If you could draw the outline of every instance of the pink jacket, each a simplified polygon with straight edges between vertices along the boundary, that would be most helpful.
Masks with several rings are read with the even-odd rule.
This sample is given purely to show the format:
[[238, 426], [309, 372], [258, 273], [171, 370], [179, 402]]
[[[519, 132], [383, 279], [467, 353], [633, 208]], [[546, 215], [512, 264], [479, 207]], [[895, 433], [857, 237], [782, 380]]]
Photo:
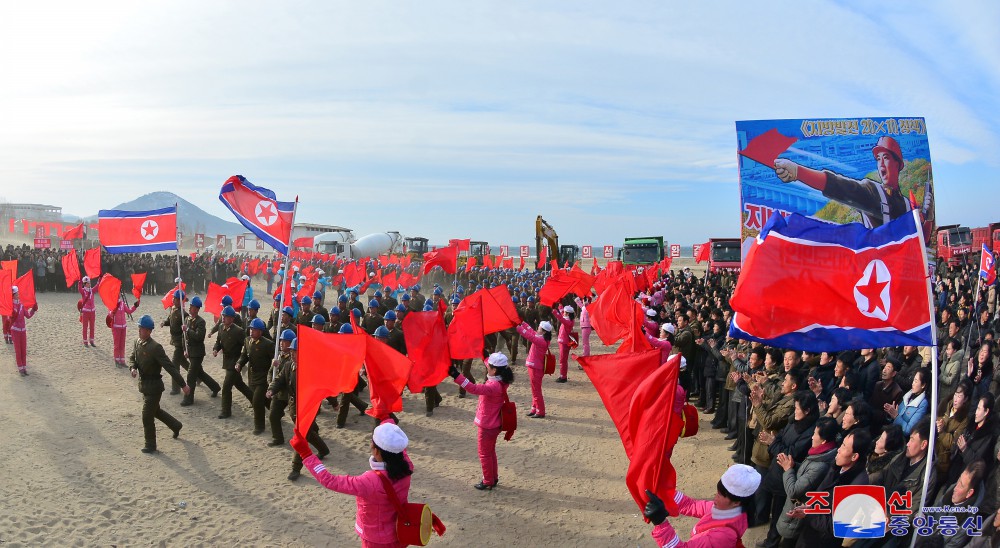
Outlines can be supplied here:
[[95, 312], [94, 295], [94, 287], [84, 287], [82, 281], [78, 283], [78, 290], [83, 301], [81, 312]]
[[[302, 462], [320, 484], [329, 489], [356, 497], [357, 508], [355, 528], [360, 537], [366, 541], [380, 544], [398, 542], [396, 531], [397, 514], [380, 479], [374, 470], [370, 470], [358, 476], [338, 475], [331, 474], [315, 455], [311, 455]], [[411, 475], [393, 482], [393, 486], [401, 503], [406, 505], [411, 481]]]
[[569, 344], [569, 336], [575, 321], [560, 314], [553, 314], [562, 326], [559, 331], [557, 342], [560, 344]]
[[22, 302], [18, 301], [13, 304], [13, 310], [10, 318], [12, 331], [22, 332], [26, 330], [26, 324], [25, 319], [30, 318], [35, 314], [35, 310], [32, 308], [25, 307]]
[[135, 312], [138, 306], [138, 304], [131, 307], [127, 306], [123, 300], [119, 299], [117, 306], [112, 312], [113, 314], [113, 328], [127, 328], [126, 315]]
[[501, 424], [500, 413], [501, 407], [504, 402], [504, 386], [500, 381], [490, 380], [482, 384], [471, 383], [466, 377], [460, 375], [453, 381], [469, 393], [479, 396], [476, 414], [474, 423], [484, 429], [491, 429], [500, 428]]
[[580, 323], [581, 329], [587, 329], [592, 328], [590, 321], [589, 313], [583, 300], [578, 297], [575, 300], [575, 301], [580, 311]]
[[655, 348], [659, 349], [661, 353], [661, 365], [667, 361], [672, 350], [672, 346], [670, 342], [664, 339], [662, 340], [651, 335], [647, 331], [646, 336], [648, 342]]
[[548, 349], [549, 343], [526, 323], [522, 322], [517, 328], [519, 334], [531, 343], [531, 345], [525, 363], [526, 367], [542, 370], [544, 370], [544, 366], [545, 354]]
[[643, 326], [645, 327], [647, 334], [658, 334], [660, 329], [660, 324], [655, 321], [651, 320], [646, 317], [643, 322]]
[[658, 546], [665, 548], [734, 548], [748, 527], [746, 514], [736, 507], [737, 512], [714, 510], [712, 502], [705, 500], [694, 500], [677, 491], [674, 501], [678, 504], [680, 514], [700, 518], [694, 527], [689, 541], [683, 542], [667, 520], [653, 528], [652, 535]]

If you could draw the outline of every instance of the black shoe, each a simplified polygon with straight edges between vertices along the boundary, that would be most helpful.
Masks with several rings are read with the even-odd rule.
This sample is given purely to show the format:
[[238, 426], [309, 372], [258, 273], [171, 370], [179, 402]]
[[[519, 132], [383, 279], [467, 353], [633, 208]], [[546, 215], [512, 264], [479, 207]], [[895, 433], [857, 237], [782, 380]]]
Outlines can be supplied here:
[[714, 407], [704, 411], [704, 414], [709, 415], [713, 414], [717, 411], [716, 410]]
[[336, 424], [336, 426], [337, 429], [341, 429], [345, 428], [345, 424], [341, 424], [340, 423]]
[[325, 457], [329, 455], [329, 451], [324, 452], [320, 453], [319, 453], [316, 455], [318, 459], [322, 461]]
[[537, 413], [534, 415], [530, 415], [530, 418], [538, 419], [543, 418], [546, 416], [543, 414], [537, 414]]
[[157, 450], [158, 449], [145, 447], [141, 449], [141, 452], [147, 454], [152, 454], [157, 452]]
[[181, 425], [175, 430], [173, 430], [173, 438], [176, 439], [179, 437], [179, 433], [183, 425]]
[[171, 390], [170, 395], [175, 395], [180, 394], [180, 390]]
[[475, 489], [483, 491], [484, 490], [492, 490], [494, 486], [481, 482], [473, 486]]
[[532, 411], [527, 414], [528, 417], [534, 417], [536, 414], [536, 412], [534, 411]]
[[227, 419], [231, 417], [231, 414], [227, 413], [223, 413], [225, 414], [221, 414], [216, 418], [221, 419]]
[[568, 382], [568, 379], [565, 377], [560, 377], [555, 380], [556, 383], [564, 383]]
[[28, 376], [28, 372], [25, 370], [19, 370], [19, 372], [20, 376], [24, 377]]
[[724, 425], [713, 423], [711, 423], [711, 427], [712, 429], [721, 430], [724, 434], [728, 433], [726, 430]]
[[296, 470], [294, 470], [288, 475], [287, 479], [290, 481], [296, 481], [300, 476], [300, 472]]
[[268, 445], [268, 447], [276, 447], [284, 445], [284, 441], [282, 440], [272, 440]]
[[265, 430], [261, 428], [259, 429], [254, 429], [253, 434], [255, 435], [259, 435], [263, 433], [264, 431]]
[[730, 432], [725, 438], [725, 440], [735, 440], [738, 436], [738, 434], [734, 432]]
[[180, 406], [185, 407], [193, 405], [193, 398], [191, 398], [185, 397], [180, 404]]
[[212, 391], [210, 398], [216, 398], [220, 392], [217, 390]]
[[459, 398], [463, 398], [463, 400], [466, 396], [467, 395], [463, 392], [460, 392], [458, 396]]
[[425, 416], [428, 417], [434, 416], [433, 415], [433, 410], [429, 410], [425, 412]]
[[364, 416], [367, 409], [369, 407], [368, 404], [364, 404], [362, 408], [360, 409], [359, 410], [359, 414], [360, 416]]

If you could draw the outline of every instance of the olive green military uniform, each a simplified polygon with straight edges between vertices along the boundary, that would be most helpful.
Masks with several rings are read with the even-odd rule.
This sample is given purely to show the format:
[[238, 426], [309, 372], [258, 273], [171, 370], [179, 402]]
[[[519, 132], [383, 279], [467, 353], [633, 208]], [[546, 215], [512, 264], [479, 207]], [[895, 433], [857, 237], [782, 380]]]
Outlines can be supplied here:
[[223, 355], [223, 366], [226, 376], [222, 385], [221, 412], [218, 418], [227, 418], [231, 416], [232, 396], [232, 391], [234, 387], [252, 403], [253, 394], [243, 380], [241, 373], [235, 369], [240, 356], [245, 338], [244, 330], [234, 324], [220, 329], [214, 347], [214, 351], [221, 351]]
[[146, 340], [136, 339], [129, 358], [130, 370], [137, 371], [139, 390], [143, 395], [142, 421], [145, 440], [145, 449], [150, 450], [157, 450], [154, 418], [160, 420], [177, 435], [182, 427], [182, 423], [160, 408], [160, 401], [164, 388], [161, 371], [165, 370], [180, 387], [186, 384], [177, 368], [167, 357], [162, 345], [151, 338]]
[[[296, 405], [296, 385], [297, 370], [293, 358], [291, 366], [287, 370], [285, 378], [279, 375], [272, 384], [272, 392], [283, 389], [288, 392], [288, 410], [294, 426], [297, 414]], [[306, 440], [315, 447], [317, 457], [322, 460], [331, 451], [319, 435], [318, 427], [314, 418], [307, 432]], [[288, 477], [291, 481], [298, 479], [303, 465], [301, 456], [297, 452], [293, 452], [292, 471]]]
[[242, 351], [237, 366], [242, 367], [249, 364], [249, 372], [248, 377], [254, 416], [254, 433], [257, 434], [264, 431], [266, 396], [268, 381], [268, 375], [274, 354], [275, 343], [269, 339], [262, 337], [256, 340], [251, 337], [245, 339]]
[[184, 398], [181, 405], [185, 406], [193, 404], [196, 385], [199, 380], [212, 392], [212, 397], [216, 396], [221, 389], [220, 385], [208, 374], [204, 371], [203, 364], [206, 353], [205, 343], [207, 324], [204, 318], [200, 316], [189, 316], [185, 319], [188, 328], [185, 334], [187, 341], [187, 349], [189, 364], [187, 381], [190, 391]]
[[297, 325], [310, 325], [314, 317], [317, 314], [310, 305], [310, 309], [307, 311], [303, 308], [301, 309], [296, 321]]
[[[169, 327], [170, 337], [170, 343], [173, 348], [172, 360], [173, 366], [179, 370], [182, 368], [186, 370], [190, 367], [188, 361], [185, 357], [182, 339], [183, 332], [182, 329], [182, 312], [180, 308], [176, 307], [172, 307], [168, 318], [162, 322], [161, 327]], [[172, 381], [172, 388], [170, 394], [175, 395], [180, 392], [180, 386], [176, 381]]]
[[[531, 306], [535, 303], [529, 303], [519, 308], [518, 311], [522, 320], [532, 327], [532, 329], [537, 331], [538, 326], [540, 322], [537, 306]], [[525, 347], [526, 351], [530, 348], [530, 343], [526, 338], [521, 337]]]
[[282, 445], [284, 441], [281, 419], [289, 402], [289, 377], [292, 372], [293, 361], [290, 352], [280, 352], [278, 358], [277, 366], [273, 365], [268, 375], [272, 379], [267, 390], [272, 393], [270, 409], [268, 417], [271, 429], [273, 446]]
[[322, 316], [328, 324], [330, 321], [330, 315], [328, 310], [324, 306], [316, 304], [313, 304], [312, 308], [314, 313]]

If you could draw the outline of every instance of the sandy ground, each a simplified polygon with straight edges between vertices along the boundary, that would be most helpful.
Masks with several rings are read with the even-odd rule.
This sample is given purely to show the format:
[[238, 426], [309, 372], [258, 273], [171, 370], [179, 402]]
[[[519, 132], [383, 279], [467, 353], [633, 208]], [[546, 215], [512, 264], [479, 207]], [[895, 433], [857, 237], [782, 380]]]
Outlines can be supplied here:
[[[30, 377], [17, 376], [11, 345], [0, 348], [0, 494], [0, 544], [7, 546], [66, 545], [152, 545], [356, 546], [354, 498], [323, 489], [307, 474], [296, 483], [287, 481], [292, 455], [290, 447], [268, 448], [269, 435], [253, 436], [251, 415], [244, 399], [236, 394], [233, 420], [218, 421], [219, 402], [200, 388], [194, 407], [180, 408], [180, 396], [163, 395], [163, 407], [185, 424], [179, 440], [170, 439], [170, 431], [157, 421], [159, 455], [142, 455], [141, 397], [127, 370], [113, 368], [111, 331], [103, 325], [104, 309], [98, 304], [97, 349], [82, 348], [75, 304], [76, 294], [39, 294], [40, 310], [28, 323]], [[550, 376], [544, 382], [548, 415], [545, 420], [524, 420], [513, 441], [499, 444], [500, 487], [489, 493], [472, 489], [479, 476], [474, 417], [475, 398], [458, 399], [455, 385], [442, 384], [443, 404], [430, 419], [424, 416], [422, 396], [405, 394], [401, 426], [411, 439], [409, 451], [416, 468], [410, 500], [427, 502], [449, 527], [445, 537], [432, 539], [432, 546], [655, 546], [624, 481], [627, 462], [616, 430], [584, 373], [571, 363], [570, 383], [557, 385]], [[718, 477], [731, 462], [726, 441], [703, 420], [700, 435], [682, 440], [673, 453], [681, 489], [695, 497], [712, 497]], [[366, 470], [371, 419], [352, 412], [347, 429], [334, 429], [335, 416], [328, 409], [317, 418], [322, 434], [332, 451], [325, 464], [337, 473], [358, 474]], [[521, 352], [510, 397], [525, 411], [531, 398]], [[138, 311], [162, 319], [165, 315], [156, 299], [150, 298]], [[206, 359], [206, 370], [221, 382], [221, 357]], [[694, 520], [676, 518], [675, 525], [686, 539]], [[760, 527], [743, 537], [750, 547], [765, 533]], [[169, 339], [163, 328], [153, 332], [159, 342]], [[594, 336], [595, 354], [607, 351]]]

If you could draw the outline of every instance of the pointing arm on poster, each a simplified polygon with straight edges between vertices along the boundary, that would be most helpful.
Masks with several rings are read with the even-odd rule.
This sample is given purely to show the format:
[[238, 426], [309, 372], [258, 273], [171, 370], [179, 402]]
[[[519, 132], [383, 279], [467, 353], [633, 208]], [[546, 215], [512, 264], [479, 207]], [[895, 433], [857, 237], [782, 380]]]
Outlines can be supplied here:
[[789, 183], [797, 180], [803, 182], [808, 186], [820, 191], [824, 190], [826, 186], [826, 176], [823, 172], [802, 166], [792, 161], [778, 158], [774, 162], [775, 172], [777, 176], [782, 182]]

